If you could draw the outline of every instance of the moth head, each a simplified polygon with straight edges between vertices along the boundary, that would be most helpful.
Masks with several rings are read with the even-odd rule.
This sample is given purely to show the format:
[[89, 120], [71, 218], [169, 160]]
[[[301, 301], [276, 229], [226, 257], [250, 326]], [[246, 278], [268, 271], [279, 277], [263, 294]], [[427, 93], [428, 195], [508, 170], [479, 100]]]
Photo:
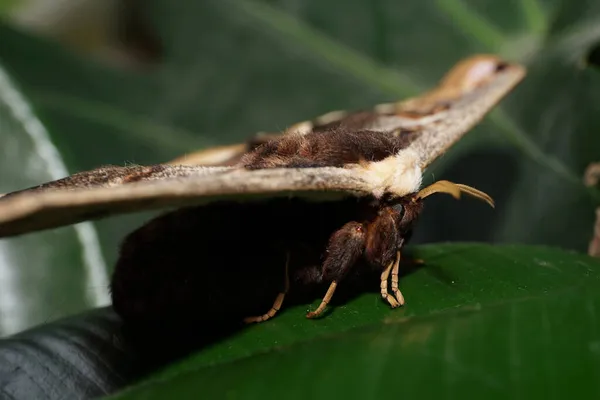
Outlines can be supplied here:
[[413, 226], [422, 210], [422, 201], [411, 195], [399, 196], [401, 197], [387, 195], [377, 203], [378, 213], [367, 226], [367, 233], [365, 237], [365, 255], [367, 260], [374, 266], [384, 267], [390, 263], [395, 258], [397, 251], [412, 237]]
[[417, 192], [393, 199], [388, 200], [388, 206], [383, 208], [381, 212], [386, 212], [390, 213], [395, 221], [397, 230], [403, 235], [409, 233], [421, 212], [423, 207], [423, 200], [434, 193], [445, 193], [450, 195], [459, 200], [463, 193], [481, 200], [494, 207], [494, 202], [492, 198], [484, 192], [469, 186], [444, 180], [440, 180], [424, 188]]

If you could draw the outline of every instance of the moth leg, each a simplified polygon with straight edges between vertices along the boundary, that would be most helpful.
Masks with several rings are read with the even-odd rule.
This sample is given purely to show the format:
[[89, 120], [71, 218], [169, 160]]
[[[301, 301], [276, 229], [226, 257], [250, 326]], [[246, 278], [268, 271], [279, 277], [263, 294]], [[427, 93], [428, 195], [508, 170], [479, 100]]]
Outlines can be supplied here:
[[308, 318], [315, 318], [319, 316], [324, 311], [331, 299], [337, 287], [337, 283], [334, 279], [334, 281], [332, 281], [325, 295], [317, 309], [314, 311], [308, 312], [306, 316]]
[[398, 286], [399, 276], [398, 278], [399, 269], [399, 265], [401, 257], [400, 251], [398, 251], [395, 260], [392, 270], [391, 275], [391, 287], [395, 297], [398, 302], [400, 306], [404, 305], [405, 301], [404, 297], [400, 290]]
[[330, 281], [331, 283], [319, 307], [314, 311], [306, 313], [307, 318], [314, 318], [320, 315], [324, 310], [331, 299], [336, 289], [337, 285], [346, 275], [351, 268], [360, 258], [364, 251], [366, 232], [365, 226], [361, 223], [353, 221], [346, 224], [331, 235], [327, 248], [327, 256], [323, 264], [323, 272], [322, 279], [326, 282]]
[[283, 303], [285, 296], [289, 290], [289, 284], [290, 286], [289, 277], [289, 254], [288, 252], [286, 258], [285, 271], [284, 286], [284, 290], [278, 294], [270, 310], [266, 313], [260, 316], [248, 317], [244, 319], [245, 324], [263, 322], [275, 316], [275, 315], [280, 309]]
[[385, 300], [390, 304], [392, 308], [396, 308], [400, 305], [392, 295], [388, 293], [388, 279], [393, 268], [395, 264], [395, 260], [392, 260], [382, 273], [381, 276], [381, 297]]
[[[596, 218], [593, 229], [593, 234], [588, 245], [588, 255], [595, 257], [600, 257], [600, 206], [595, 210]], [[585, 185], [589, 187], [593, 187], [597, 186], [600, 180], [600, 163], [595, 163], [589, 164], [586, 170], [584, 176], [584, 181]]]

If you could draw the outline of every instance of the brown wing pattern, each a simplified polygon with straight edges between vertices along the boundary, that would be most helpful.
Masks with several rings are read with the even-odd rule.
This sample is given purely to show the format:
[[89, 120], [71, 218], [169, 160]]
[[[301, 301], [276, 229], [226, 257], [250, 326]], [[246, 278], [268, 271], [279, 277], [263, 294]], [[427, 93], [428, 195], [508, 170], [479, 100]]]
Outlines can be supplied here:
[[87, 189], [101, 187], [113, 187], [142, 180], [158, 180], [172, 177], [185, 176], [198, 173], [198, 168], [191, 166], [182, 165], [172, 166], [159, 164], [148, 166], [119, 166], [109, 165], [96, 168], [92, 170], [76, 173], [67, 177], [22, 190], [12, 192], [3, 196], [6, 197], [13, 196], [19, 194], [38, 192], [50, 190], [64, 190]]
[[[266, 196], [298, 196], [317, 197], [321, 200], [335, 199], [344, 196], [369, 194], [371, 190], [369, 181], [350, 170], [339, 168], [319, 168], [251, 170], [216, 167], [189, 167], [184, 169], [163, 165], [154, 176], [148, 175], [148, 167], [129, 168], [130, 176], [119, 175], [120, 171], [112, 178], [106, 177], [105, 182], [128, 180], [132, 183], [117, 185], [99, 185], [83, 187], [74, 187], [67, 185], [48, 185], [46, 191], [36, 188], [0, 198], [0, 237], [13, 236], [29, 232], [58, 227], [88, 220], [93, 220], [119, 214], [166, 208], [203, 204], [212, 201], [234, 197], [240, 201], [251, 201]], [[85, 173], [88, 178], [93, 179], [94, 170]], [[145, 177], [138, 179], [137, 173], [141, 173]]]
[[[163, 165], [118, 167], [108, 166], [80, 173], [55, 181], [9, 194], [0, 198], [0, 238], [119, 214], [163, 208], [202, 204], [221, 199], [234, 197], [240, 201], [252, 200], [267, 196], [302, 196], [335, 199], [345, 196], [384, 195], [390, 177], [398, 178], [402, 171], [419, 171], [444, 151], [475, 124], [505, 95], [521, 80], [525, 72], [521, 66], [506, 63], [494, 56], [478, 56], [459, 63], [435, 89], [421, 96], [396, 103], [377, 106], [374, 111], [351, 113], [338, 112], [325, 114], [314, 121], [294, 125], [282, 135], [268, 135], [245, 144], [204, 151], [204, 163], [236, 166]], [[244, 165], [243, 156], [265, 142], [292, 146], [283, 165], [274, 162], [261, 166], [259, 159]], [[326, 160], [322, 165], [294, 165], [294, 155], [300, 155], [299, 159]], [[332, 134], [336, 141], [318, 140], [319, 132], [325, 135]], [[370, 158], [372, 168], [366, 168], [357, 156]], [[293, 140], [280, 141], [291, 136], [302, 138], [296, 145]], [[281, 148], [274, 152], [275, 160], [283, 153]], [[401, 156], [408, 149], [412, 156]], [[416, 167], [406, 167], [414, 162]]]
[[[463, 132], [478, 122], [477, 113], [481, 117], [500, 100], [500, 98], [523, 78], [525, 71], [522, 66], [507, 62], [494, 55], [480, 54], [461, 60], [446, 74], [436, 87], [421, 95], [393, 103], [379, 104], [371, 110], [349, 111], [333, 111], [311, 120], [294, 124], [282, 133], [258, 133], [245, 143], [211, 148], [185, 155], [169, 162], [174, 165], [234, 165], [240, 161], [243, 155], [261, 145], [289, 134], [305, 135], [311, 132], [323, 132], [337, 129], [382, 131], [389, 132], [396, 136], [411, 135], [418, 131], [436, 132], [458, 122]], [[470, 116], [464, 121], [460, 120], [459, 114], [478, 101], [488, 92], [492, 94], [486, 103], [482, 103], [467, 114]], [[453, 141], [439, 145], [439, 149], [445, 149]], [[439, 153], [435, 150], [429, 162]], [[428, 138], [427, 143], [433, 142]]]

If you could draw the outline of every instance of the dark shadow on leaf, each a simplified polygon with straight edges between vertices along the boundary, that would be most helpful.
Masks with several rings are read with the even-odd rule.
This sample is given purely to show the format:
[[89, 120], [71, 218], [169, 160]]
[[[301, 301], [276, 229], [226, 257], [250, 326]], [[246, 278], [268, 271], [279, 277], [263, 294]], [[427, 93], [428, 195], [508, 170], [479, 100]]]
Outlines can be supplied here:
[[429, 275], [448, 286], [453, 286], [453, 282], [457, 281], [457, 277], [452, 275], [451, 271], [446, 268], [441, 268], [437, 262], [435, 258], [444, 259], [450, 255], [456, 255], [462, 253], [467, 253], [470, 251], [467, 249], [455, 249], [457, 250], [447, 251], [436, 256], [429, 256], [421, 266], [426, 270]]

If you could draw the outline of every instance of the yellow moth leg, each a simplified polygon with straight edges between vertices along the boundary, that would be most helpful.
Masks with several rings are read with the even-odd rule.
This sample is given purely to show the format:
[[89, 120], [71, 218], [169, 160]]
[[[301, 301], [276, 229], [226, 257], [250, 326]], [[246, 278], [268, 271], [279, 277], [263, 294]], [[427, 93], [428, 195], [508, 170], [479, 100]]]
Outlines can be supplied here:
[[280, 309], [283, 303], [285, 296], [289, 289], [289, 273], [288, 269], [289, 261], [289, 252], [287, 255], [285, 267], [284, 291], [279, 293], [278, 294], [270, 310], [266, 313], [260, 316], [247, 317], [243, 321], [248, 324], [253, 323], [263, 322], [273, 317]]
[[[598, 207], [595, 212], [596, 214], [596, 218], [593, 230], [593, 234], [588, 246], [588, 255], [595, 257], [600, 257], [600, 207]], [[584, 177], [584, 181], [585, 185], [589, 187], [593, 187], [597, 186], [600, 180], [600, 163], [591, 163], [586, 169]]]
[[388, 302], [393, 308], [397, 307], [400, 305], [393, 296], [388, 293], [388, 280], [391, 271], [395, 263], [396, 262], [392, 261], [381, 274], [381, 294], [382, 298]]
[[589, 243], [588, 248], [588, 255], [595, 257], [600, 257], [600, 207], [596, 209], [596, 219], [594, 225], [593, 234], [592, 238]]
[[318, 308], [314, 311], [308, 312], [306, 316], [308, 318], [314, 318], [319, 316], [325, 309], [327, 305], [330, 301], [335, 291], [337, 286], [337, 283], [334, 279], [330, 285], [321, 303]]
[[398, 250], [396, 257], [391, 273], [391, 285], [392, 291], [399, 305], [404, 305], [405, 301], [404, 297], [398, 287], [399, 279], [398, 275], [399, 271], [399, 265], [401, 257], [401, 254]]

